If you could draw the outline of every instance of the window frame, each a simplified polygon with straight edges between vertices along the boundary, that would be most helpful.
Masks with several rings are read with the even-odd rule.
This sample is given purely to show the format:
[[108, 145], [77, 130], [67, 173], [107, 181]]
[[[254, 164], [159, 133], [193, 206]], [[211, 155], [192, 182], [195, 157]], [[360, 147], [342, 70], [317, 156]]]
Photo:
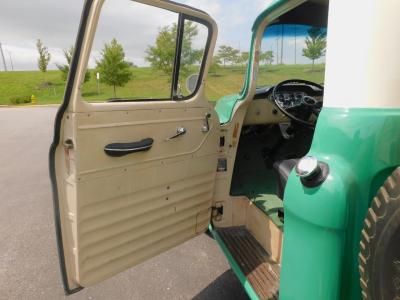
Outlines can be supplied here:
[[[182, 13], [178, 13], [178, 17], [177, 32], [175, 54], [172, 77], [170, 91], [170, 98], [144, 98], [134, 99], [126, 98], [112, 99], [104, 101], [106, 103], [139, 102], [156, 101], [185, 101], [190, 99], [194, 97], [198, 92], [203, 81], [205, 68], [207, 62], [207, 58], [209, 53], [211, 41], [213, 34], [213, 27], [208, 21], [192, 16]], [[179, 80], [180, 69], [181, 55], [183, 43], [184, 28], [186, 20], [195, 22], [205, 26], [207, 29], [207, 38], [201, 63], [199, 73], [199, 79], [193, 92], [189, 95], [180, 97], [177, 93], [177, 91]], [[169, 10], [170, 11], [176, 13], [176, 12]]]

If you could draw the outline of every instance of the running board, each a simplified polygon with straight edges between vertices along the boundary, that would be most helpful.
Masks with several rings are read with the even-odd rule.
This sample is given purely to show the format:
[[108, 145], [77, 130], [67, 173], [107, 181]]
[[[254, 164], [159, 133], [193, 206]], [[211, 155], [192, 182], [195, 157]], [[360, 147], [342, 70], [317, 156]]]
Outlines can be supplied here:
[[[214, 233], [216, 233], [216, 238], [219, 243], [223, 243], [222, 247], [229, 251], [228, 258], [232, 258], [234, 261], [233, 263], [238, 266], [252, 288], [257, 295], [259, 299], [266, 299], [270, 300], [279, 298], [280, 265], [271, 260], [268, 254], [264, 249], [244, 226], [239, 227], [234, 227], [214, 229]], [[245, 291], [249, 292], [247, 287]]]

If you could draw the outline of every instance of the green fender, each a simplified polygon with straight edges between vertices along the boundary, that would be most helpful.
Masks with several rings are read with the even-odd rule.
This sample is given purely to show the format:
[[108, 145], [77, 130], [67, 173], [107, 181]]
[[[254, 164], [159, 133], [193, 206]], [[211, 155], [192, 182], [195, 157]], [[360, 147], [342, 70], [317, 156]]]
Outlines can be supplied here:
[[292, 171], [287, 184], [284, 199], [285, 221], [284, 228], [285, 232], [283, 250], [280, 292], [280, 299], [286, 300], [301, 299], [315, 300], [346, 299], [361, 299], [357, 258], [361, 231], [366, 212], [374, 195], [387, 177], [400, 163], [400, 109], [364, 109], [358, 108], [348, 109], [324, 108], [320, 114], [312, 145], [309, 154], [328, 164], [330, 169], [329, 178], [318, 188], [305, 188]]

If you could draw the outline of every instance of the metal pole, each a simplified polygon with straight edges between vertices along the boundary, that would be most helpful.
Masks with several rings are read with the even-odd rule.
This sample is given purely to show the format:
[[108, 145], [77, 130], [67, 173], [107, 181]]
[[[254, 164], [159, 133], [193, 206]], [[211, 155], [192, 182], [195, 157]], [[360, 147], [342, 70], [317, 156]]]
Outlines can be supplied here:
[[11, 70], [14, 71], [13, 61], [12, 60], [11, 54], [12, 53], [8, 52], [10, 60], [11, 66]]
[[296, 64], [297, 60], [296, 62], [297, 58], [297, 33], [296, 31], [297, 27], [298, 26], [294, 25], [294, 35], [295, 41], [294, 50], [295, 48], [294, 52], [295, 56], [294, 57], [294, 64]]
[[100, 82], [99, 84], [100, 77], [100, 73], [98, 72], [96, 73], [97, 87], [97, 94], [100, 95]]
[[0, 51], [2, 58], [5, 72], [6, 70], [7, 72], [7, 67], [3, 51], [1, 41], [0, 44]]
[[282, 23], [281, 27], [281, 31], [282, 29], [281, 34], [282, 34], [281, 39], [281, 52], [280, 54], [281, 58], [280, 63], [283, 64], [283, 45], [284, 31], [284, 27], [282, 26], [284, 26]]

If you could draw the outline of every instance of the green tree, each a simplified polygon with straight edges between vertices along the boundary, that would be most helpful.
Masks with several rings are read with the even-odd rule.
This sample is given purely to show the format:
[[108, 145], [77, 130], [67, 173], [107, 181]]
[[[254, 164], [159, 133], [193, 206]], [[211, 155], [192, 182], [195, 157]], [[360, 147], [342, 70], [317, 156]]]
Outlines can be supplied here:
[[315, 60], [325, 55], [326, 51], [326, 31], [320, 28], [314, 27], [313, 27], [308, 30], [308, 36], [305, 41], [306, 46], [303, 50], [303, 55], [313, 61], [312, 62], [313, 68], [314, 66]]
[[101, 53], [102, 57], [99, 61], [96, 61], [96, 71], [101, 74], [100, 81], [112, 86], [114, 90], [114, 97], [116, 97], [116, 86], [123, 87], [132, 77], [131, 64], [125, 60], [125, 54], [122, 45], [118, 43], [114, 37], [110, 44], [105, 43], [104, 48]]
[[273, 60], [274, 60], [274, 56], [273, 51], [269, 50], [270, 51], [262, 52], [260, 55], [260, 60], [261, 62], [265, 62], [267, 64], [272, 64]]
[[241, 55], [241, 60], [246, 63], [248, 62], [250, 56], [249, 52], [242, 52]]
[[249, 52], [241, 52], [240, 55], [237, 55], [237, 59], [236, 62], [241, 65], [243, 70], [244, 70], [245, 66], [248, 62], [249, 58]]
[[194, 63], [201, 64], [203, 60], [204, 53], [204, 49], [191, 49], [191, 54], [190, 54], [192, 59]]
[[[145, 59], [149, 62], [153, 68], [160, 70], [171, 78], [172, 75], [175, 57], [177, 31], [178, 27], [176, 23], [171, 26], [165, 26], [160, 29], [154, 45], [149, 45], [146, 50], [146, 55]], [[193, 49], [193, 40], [198, 34], [198, 30], [197, 25], [192, 22], [186, 21], [184, 27], [184, 32], [183, 36], [180, 66], [180, 72], [187, 73], [190, 71], [190, 67], [197, 62], [201, 62], [204, 53], [204, 49]]]
[[45, 46], [44, 45], [40, 39], [38, 39], [36, 45], [39, 55], [38, 62], [38, 66], [39, 70], [45, 74], [47, 72], [47, 68], [49, 63], [51, 59], [51, 55], [48, 51], [48, 48]]
[[215, 75], [216, 75], [218, 71], [220, 68], [220, 66], [221, 62], [219, 57], [218, 56], [214, 56], [212, 59], [212, 61], [209, 69], [209, 73]]
[[218, 56], [222, 61], [225, 69], [226, 63], [236, 63], [238, 60], [238, 58], [240, 51], [230, 46], [225, 45], [221, 45], [219, 48], [218, 52]]
[[183, 38], [181, 55], [180, 66], [180, 72], [186, 74], [190, 71], [190, 66], [196, 63], [201, 63], [204, 53], [204, 49], [193, 49], [193, 40], [199, 33], [197, 25], [190, 21], [185, 21]]
[[[67, 64], [56, 64], [57, 68], [61, 71], [61, 76], [62, 80], [66, 81], [67, 79], [71, 63], [73, 54], [74, 52], [74, 47], [72, 46], [67, 50], [64, 49], [63, 52], [65, 58], [67, 62]], [[91, 76], [89, 70], [87, 70], [85, 75], [84, 82], [88, 82], [90, 80]]]

